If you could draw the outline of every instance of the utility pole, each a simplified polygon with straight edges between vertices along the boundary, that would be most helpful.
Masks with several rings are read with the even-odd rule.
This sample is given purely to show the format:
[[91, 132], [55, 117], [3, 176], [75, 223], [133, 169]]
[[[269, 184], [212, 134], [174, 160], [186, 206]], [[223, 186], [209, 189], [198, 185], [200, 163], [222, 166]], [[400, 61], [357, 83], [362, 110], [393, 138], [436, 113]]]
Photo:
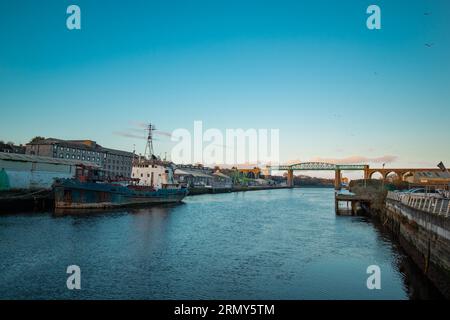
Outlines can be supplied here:
[[145, 148], [144, 157], [144, 158], [147, 157], [147, 151], [148, 153], [148, 158], [150, 159], [152, 158], [154, 154], [153, 145], [153, 131], [157, 130], [156, 129], [155, 126], [150, 123], [149, 124], [147, 128], [148, 133], [147, 138], [147, 143]]

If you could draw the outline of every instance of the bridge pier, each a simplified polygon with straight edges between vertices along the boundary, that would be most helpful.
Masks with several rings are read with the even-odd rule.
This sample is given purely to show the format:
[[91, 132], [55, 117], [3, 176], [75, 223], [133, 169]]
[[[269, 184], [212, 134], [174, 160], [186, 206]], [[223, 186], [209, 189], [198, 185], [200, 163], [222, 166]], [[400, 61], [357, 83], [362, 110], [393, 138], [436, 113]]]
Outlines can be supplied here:
[[291, 188], [294, 186], [294, 173], [292, 169], [290, 169], [289, 171], [288, 169], [287, 180], [287, 186]]
[[335, 171], [335, 190], [340, 190], [341, 188], [341, 170], [337, 169]]
[[366, 180], [370, 178], [369, 167], [369, 165], [365, 165], [364, 168], [364, 179]]

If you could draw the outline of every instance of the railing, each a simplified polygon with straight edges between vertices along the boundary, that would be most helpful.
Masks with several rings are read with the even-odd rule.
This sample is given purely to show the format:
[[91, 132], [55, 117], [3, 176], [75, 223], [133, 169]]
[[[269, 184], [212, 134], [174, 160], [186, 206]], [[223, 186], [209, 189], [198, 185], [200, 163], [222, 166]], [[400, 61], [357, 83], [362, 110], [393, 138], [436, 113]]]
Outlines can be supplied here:
[[447, 197], [441, 197], [431, 194], [424, 195], [422, 194], [411, 194], [399, 192], [393, 192], [389, 191], [387, 195], [387, 199], [398, 201], [407, 206], [418, 210], [433, 214], [438, 216], [442, 216], [448, 218], [450, 217], [450, 199]]

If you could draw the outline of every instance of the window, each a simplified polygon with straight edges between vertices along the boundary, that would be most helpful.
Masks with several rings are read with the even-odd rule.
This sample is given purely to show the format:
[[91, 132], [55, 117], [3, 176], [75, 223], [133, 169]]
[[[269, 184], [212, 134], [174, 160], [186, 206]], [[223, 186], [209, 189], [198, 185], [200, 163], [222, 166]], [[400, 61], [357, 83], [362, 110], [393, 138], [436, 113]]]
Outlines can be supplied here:
[[62, 158], [64, 157], [62, 153], [59, 155], [61, 159]]
[[66, 157], [68, 160], [70, 156], [68, 155], [70, 154], [66, 154]]

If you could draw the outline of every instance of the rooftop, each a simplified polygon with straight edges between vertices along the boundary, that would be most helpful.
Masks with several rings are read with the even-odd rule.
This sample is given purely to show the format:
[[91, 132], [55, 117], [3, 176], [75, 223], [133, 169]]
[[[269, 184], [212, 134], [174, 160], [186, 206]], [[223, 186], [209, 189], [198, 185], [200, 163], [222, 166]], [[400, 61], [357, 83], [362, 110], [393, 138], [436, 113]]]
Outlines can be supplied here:
[[221, 177], [227, 179], [231, 179], [230, 177], [218, 171], [213, 174], [213, 175]]
[[418, 171], [420, 172], [416, 172], [415, 175], [417, 178], [421, 178], [440, 179], [450, 179], [450, 173], [446, 171]]
[[64, 147], [82, 149], [93, 151], [103, 152], [107, 152], [124, 155], [125, 156], [132, 156], [133, 153], [125, 151], [103, 147], [92, 140], [65, 140], [53, 138], [47, 138], [42, 140], [38, 140], [27, 144], [28, 145], [60, 145]]
[[181, 169], [177, 168], [174, 173], [177, 175], [190, 175], [196, 177], [212, 178], [214, 176], [205, 173], [199, 170], [197, 170]]

